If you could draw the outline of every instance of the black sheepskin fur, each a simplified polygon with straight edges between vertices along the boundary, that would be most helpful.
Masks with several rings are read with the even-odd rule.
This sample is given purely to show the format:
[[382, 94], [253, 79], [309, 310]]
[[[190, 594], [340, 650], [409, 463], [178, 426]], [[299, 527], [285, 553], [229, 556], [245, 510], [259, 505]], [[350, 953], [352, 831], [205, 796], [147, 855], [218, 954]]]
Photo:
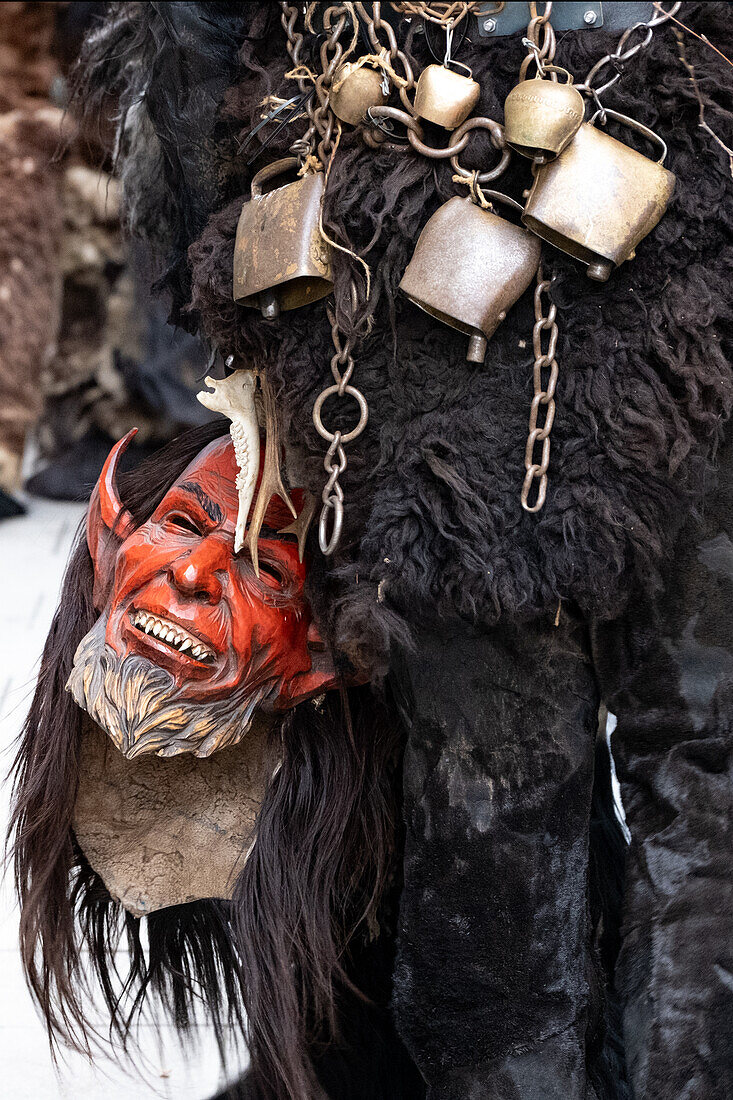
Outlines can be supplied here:
[[238, 69], [238, 57], [248, 5], [229, 3], [132, 3], [111, 4], [107, 13], [85, 42], [85, 93], [89, 102], [97, 101], [109, 117], [118, 117], [116, 158], [125, 192], [127, 222], [131, 230], [155, 245], [163, 265], [161, 284], [170, 287], [176, 307], [186, 302], [190, 293], [190, 279], [185, 255], [188, 245], [201, 233], [211, 212], [221, 203], [227, 163], [231, 164], [235, 146], [230, 133], [218, 120], [218, 108]]
[[[357, 350], [357, 381], [371, 405], [369, 428], [348, 450], [346, 536], [326, 585], [335, 641], [363, 668], [383, 667], [391, 643], [418, 607], [435, 616], [491, 625], [505, 615], [527, 618], [572, 598], [586, 611], [610, 618], [623, 608], [633, 579], [651, 593], [686, 513], [699, 502], [705, 473], [733, 402], [733, 382], [728, 345], [731, 316], [731, 172], [726, 154], [698, 125], [698, 105], [669, 23], [637, 57], [604, 101], [655, 128], [669, 145], [668, 167], [677, 175], [676, 192], [662, 222], [605, 286], [589, 282], [580, 265], [548, 247], [544, 252], [558, 310], [560, 376], [547, 505], [537, 517], [524, 514], [519, 502], [530, 399], [532, 300], [528, 291], [492, 339], [483, 369], [464, 362], [465, 338], [420, 313], [395, 291], [425, 220], [455, 189], [447, 162], [429, 162], [413, 154], [371, 153], [353, 132], [344, 132], [328, 185], [324, 218], [331, 234], [350, 243], [371, 266], [373, 331]], [[151, 142], [160, 153], [161, 178], [150, 206], [166, 240], [163, 260], [177, 318], [186, 315], [226, 354], [267, 369], [280, 394], [288, 432], [308, 452], [307, 479], [316, 492], [322, 483], [322, 443], [309, 422], [314, 397], [327, 381], [331, 338], [322, 302], [271, 323], [231, 300], [232, 259], [235, 225], [253, 171], [284, 153], [303, 123], [285, 129], [249, 170], [235, 148], [259, 119], [265, 94], [292, 94], [278, 4], [118, 4], [116, 21], [93, 41], [87, 60], [87, 82], [119, 91], [123, 107], [143, 112], [137, 130], [151, 136], [122, 161], [132, 214], [147, 195]], [[501, 121], [503, 100], [515, 81], [523, 47], [517, 37], [463, 44], [459, 57], [482, 83], [481, 112]], [[709, 47], [685, 33], [685, 51], [695, 70], [710, 124], [725, 138], [731, 128], [730, 68]], [[561, 38], [556, 59], [580, 79], [616, 40], [602, 31], [584, 31]], [[727, 4], [684, 4], [684, 20], [729, 54], [733, 40]], [[184, 24], [197, 21], [197, 65], [217, 77], [188, 86]], [[497, 185], [518, 198], [530, 181], [529, 163], [517, 157]], [[495, 162], [482, 134], [464, 155], [466, 165]], [[419, 66], [429, 60], [424, 36], [412, 34], [406, 44]], [[336, 255], [337, 301], [343, 294], [351, 260]], [[620, 139], [635, 142], [627, 131], [611, 129]], [[151, 231], [138, 211], [137, 228]]]

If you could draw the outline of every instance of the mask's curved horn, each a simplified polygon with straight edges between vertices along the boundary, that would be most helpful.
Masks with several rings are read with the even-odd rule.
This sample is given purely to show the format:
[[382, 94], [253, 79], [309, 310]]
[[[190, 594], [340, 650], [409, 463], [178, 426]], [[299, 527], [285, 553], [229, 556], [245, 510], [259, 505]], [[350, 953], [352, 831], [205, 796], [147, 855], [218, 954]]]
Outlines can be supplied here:
[[124, 507], [118, 493], [116, 482], [116, 475], [120, 459], [138, 430], [134, 428], [114, 445], [107, 458], [91, 497], [87, 514], [86, 529], [87, 544], [94, 564], [95, 573], [94, 594], [95, 605], [100, 607], [104, 604], [110, 578], [111, 563], [107, 552], [111, 534], [124, 540], [134, 528], [132, 517]]
[[121, 458], [131, 441], [137, 433], [138, 429], [134, 427], [114, 445], [106, 460], [94, 492], [99, 494], [99, 503], [102, 521], [108, 529], [124, 537], [123, 533], [119, 529], [121, 525], [125, 525], [125, 521], [122, 517], [127, 515], [119, 497], [116, 482], [117, 469]]

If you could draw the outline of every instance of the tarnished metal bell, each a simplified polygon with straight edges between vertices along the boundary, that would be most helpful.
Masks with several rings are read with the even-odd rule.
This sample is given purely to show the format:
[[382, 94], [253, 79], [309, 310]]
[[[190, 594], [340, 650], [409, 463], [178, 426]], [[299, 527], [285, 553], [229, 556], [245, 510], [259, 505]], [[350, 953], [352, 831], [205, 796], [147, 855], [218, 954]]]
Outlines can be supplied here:
[[545, 72], [550, 70], [567, 74], [568, 80], [564, 83], [538, 78], [522, 81], [509, 94], [505, 102], [505, 117], [504, 130], [506, 142], [517, 152], [542, 163], [552, 159], [562, 152], [577, 132], [583, 121], [584, 113], [584, 101], [582, 95], [572, 84], [572, 76], [565, 71], [553, 66], [545, 66]]
[[387, 102], [388, 94], [385, 90], [385, 78], [380, 72], [366, 65], [359, 66], [356, 62], [346, 62], [336, 72], [331, 89], [329, 102], [334, 115], [342, 121], [355, 126], [364, 119], [370, 107], [380, 106]]
[[[539, 240], [526, 230], [477, 205], [469, 198], [453, 197], [430, 218], [419, 237], [414, 254], [400, 283], [400, 288], [410, 300], [435, 318], [470, 336], [467, 359], [480, 364], [484, 361], [488, 339], [530, 283], [538, 268], [541, 248]], [[520, 210], [521, 206], [509, 197], [487, 190], [486, 195]]]
[[469, 68], [466, 76], [443, 65], [431, 64], [424, 69], [417, 82], [414, 106], [415, 113], [419, 117], [449, 130], [455, 129], [466, 120], [478, 101], [480, 94], [480, 85], [472, 79]]
[[297, 158], [288, 157], [266, 166], [252, 180], [251, 199], [244, 204], [238, 223], [235, 246], [233, 292], [234, 300], [243, 305], [261, 309], [263, 316], [273, 318], [286, 311], [317, 301], [330, 293], [333, 287], [331, 268], [331, 250], [320, 229], [320, 214], [324, 185], [323, 173], [309, 174], [262, 194], [262, 184], [297, 167]]
[[526, 204], [522, 220], [533, 233], [588, 265], [587, 276], [597, 281], [606, 281], [614, 268], [634, 256], [636, 246], [656, 225], [664, 213], [674, 189], [675, 176], [662, 166], [667, 150], [663, 140], [640, 123], [607, 109], [606, 115], [635, 129], [662, 146], [662, 155], [657, 163], [598, 129], [595, 124], [598, 114], [581, 126], [573, 140], [556, 160], [539, 168]]

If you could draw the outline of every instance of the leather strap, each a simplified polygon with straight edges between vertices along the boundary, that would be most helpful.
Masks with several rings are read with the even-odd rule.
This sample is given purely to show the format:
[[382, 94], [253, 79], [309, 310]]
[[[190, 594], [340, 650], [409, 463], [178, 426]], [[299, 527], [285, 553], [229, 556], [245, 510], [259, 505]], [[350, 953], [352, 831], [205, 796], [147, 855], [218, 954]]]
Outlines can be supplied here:
[[[622, 2], [618, 0], [607, 0], [603, 2], [564, 2], [557, 0], [552, 7], [551, 22], [556, 31], [564, 33], [578, 29], [589, 30], [621, 31], [637, 23], [648, 20], [654, 13], [653, 2]], [[530, 17], [529, 3], [524, 0], [507, 0], [500, 12], [496, 11], [496, 3], [488, 2], [479, 9], [476, 18], [478, 32], [477, 41], [489, 41], [495, 38], [515, 34], [527, 27]]]

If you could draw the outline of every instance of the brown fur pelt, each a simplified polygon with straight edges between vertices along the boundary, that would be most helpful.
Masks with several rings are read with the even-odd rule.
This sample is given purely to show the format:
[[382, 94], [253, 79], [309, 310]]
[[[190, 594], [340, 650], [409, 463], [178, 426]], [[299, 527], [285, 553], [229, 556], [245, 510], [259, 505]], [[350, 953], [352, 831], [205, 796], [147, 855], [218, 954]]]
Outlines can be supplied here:
[[26, 432], [37, 420], [43, 405], [42, 375], [55, 354], [62, 307], [62, 276], [60, 268], [63, 228], [62, 168], [56, 154], [69, 127], [64, 126], [63, 112], [49, 103], [50, 85], [60, 69], [52, 53], [58, 6], [54, 3], [13, 3], [0, 4], [0, 488], [17, 488]]
[[[373, 269], [372, 334], [357, 347], [356, 379], [372, 410], [367, 431], [349, 449], [349, 468], [342, 480], [346, 497], [346, 525], [341, 554], [312, 597], [331, 618], [335, 641], [360, 667], [382, 668], [392, 640], [419, 609], [428, 617], [460, 617], [478, 624], [555, 612], [559, 600], [574, 600], [584, 612], [613, 617], [624, 605], [632, 576], [648, 592], [658, 587], [661, 566], [685, 517], [701, 501], [723, 423], [733, 404], [730, 346], [733, 202], [729, 158], [698, 124], [698, 103], [670, 24], [634, 60], [604, 102], [654, 127], [669, 145], [668, 166], [679, 179], [671, 205], [658, 227], [605, 286], [590, 283], [578, 263], [547, 247], [544, 254], [560, 325], [558, 406], [553, 433], [548, 502], [539, 516], [525, 515], [519, 503], [532, 384], [532, 293], [527, 293], [491, 340], [484, 368], [465, 363], [465, 337], [426, 317], [395, 292], [425, 220], [454, 192], [449, 165], [407, 154], [372, 153], [353, 132], [344, 133], [328, 183], [324, 220], [332, 236], [349, 241]], [[162, 166], [156, 201], [168, 227], [166, 261], [177, 314], [192, 304], [191, 318], [224, 353], [265, 368], [280, 393], [288, 436], [307, 449], [306, 478], [314, 492], [321, 489], [323, 447], [309, 420], [314, 399], [329, 378], [330, 332], [322, 302], [270, 322], [231, 301], [233, 235], [252, 171], [284, 154], [298, 127], [286, 128], [249, 171], [232, 151], [260, 117], [264, 94], [292, 94], [278, 5], [252, 4], [230, 28], [239, 49], [239, 72], [219, 95], [217, 141], [205, 132], [212, 155], [204, 179], [185, 177], [175, 170], [202, 106], [170, 95], [180, 77], [171, 67], [157, 69], [156, 109], [137, 121], [155, 139]], [[137, 44], [148, 21], [183, 8], [203, 19], [203, 8], [234, 11], [231, 5], [117, 5], [118, 20], [128, 13], [127, 38], [113, 38], [116, 54], [98, 37], [88, 62], [93, 84], [110, 81], [125, 99], [124, 77], [145, 55]], [[482, 85], [479, 112], [501, 121], [503, 100], [515, 81], [524, 49], [518, 36], [465, 44], [459, 55]], [[725, 139], [731, 120], [729, 68], [709, 46], [688, 35], [684, 42], [712, 125]], [[589, 29], [561, 39], [557, 60], [582, 79], [593, 63], [615, 46], [617, 36]], [[684, 21], [729, 54], [733, 40], [726, 4], [685, 4]], [[122, 169], [133, 206], [152, 163], [128, 136], [129, 155]], [[530, 181], [529, 163], [516, 159], [498, 186], [518, 197]], [[345, 304], [350, 261], [340, 253], [335, 258], [337, 308]], [[474, 138], [463, 164], [495, 162], [483, 136]], [[430, 60], [423, 35], [406, 38], [418, 68]], [[182, 250], [188, 246], [189, 266], [182, 276]], [[201, 233], [202, 213], [208, 203], [209, 223]]]
[[0, 71], [2, 78], [0, 85], [0, 113], [10, 110], [32, 97], [46, 98], [52, 80], [58, 72], [58, 64], [54, 58], [52, 49], [56, 26], [58, 3], [20, 2], [11, 1], [0, 4]]
[[11, 489], [19, 471], [26, 431], [36, 420], [44, 403], [40, 378], [54, 356], [61, 310], [62, 280], [59, 266], [63, 223], [59, 165], [52, 164], [54, 151], [58, 144], [61, 112], [51, 107], [37, 109], [18, 108], [0, 116], [0, 302], [0, 452], [5, 452], [8, 471], [4, 476], [0, 470], [0, 485]]

